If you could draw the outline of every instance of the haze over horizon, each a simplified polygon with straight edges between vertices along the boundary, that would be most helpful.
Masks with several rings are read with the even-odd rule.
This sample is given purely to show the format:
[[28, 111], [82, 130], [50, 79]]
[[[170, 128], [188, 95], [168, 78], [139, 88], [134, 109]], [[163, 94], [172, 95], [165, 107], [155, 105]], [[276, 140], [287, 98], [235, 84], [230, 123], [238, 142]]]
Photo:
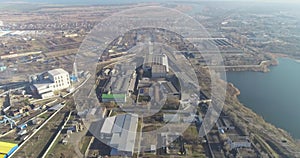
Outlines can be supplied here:
[[266, 3], [264, 2], [273, 3], [300, 3], [300, 0], [215, 0], [211, 1], [207, 0], [83, 0], [62, 0], [64, 1], [56, 0], [0, 0], [0, 3], [23, 3], [21, 2], [28, 3], [40, 3], [59, 4], [77, 3], [84, 4], [120, 4], [129, 3], [148, 2], [257, 2], [262, 3], [260, 2]]

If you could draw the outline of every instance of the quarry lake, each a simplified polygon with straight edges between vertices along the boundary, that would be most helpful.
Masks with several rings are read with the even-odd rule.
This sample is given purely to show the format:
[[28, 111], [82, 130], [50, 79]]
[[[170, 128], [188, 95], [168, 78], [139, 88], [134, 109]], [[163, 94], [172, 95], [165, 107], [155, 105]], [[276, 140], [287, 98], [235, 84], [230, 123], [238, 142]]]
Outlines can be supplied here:
[[300, 117], [300, 62], [291, 59], [285, 58], [278, 58], [279, 65], [270, 68], [271, 71], [267, 73], [257, 72], [227, 72], [227, 80], [235, 85], [239, 89], [241, 93], [238, 98], [243, 104], [254, 111], [258, 114], [262, 116], [267, 122], [271, 123], [277, 127], [284, 129], [290, 133], [295, 139], [300, 139], [300, 123], [299, 125]]

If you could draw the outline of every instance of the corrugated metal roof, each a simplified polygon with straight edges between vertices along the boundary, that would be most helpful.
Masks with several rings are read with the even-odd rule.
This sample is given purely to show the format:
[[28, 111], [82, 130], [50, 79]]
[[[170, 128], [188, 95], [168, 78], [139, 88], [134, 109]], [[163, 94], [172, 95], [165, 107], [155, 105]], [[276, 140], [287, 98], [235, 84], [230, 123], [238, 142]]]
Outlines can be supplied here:
[[117, 117], [114, 124], [112, 131], [112, 133], [121, 133], [122, 131], [123, 126], [125, 119], [125, 115], [119, 115], [121, 116], [117, 116]]
[[[119, 144], [119, 150], [126, 151], [134, 152], [133, 151], [135, 143], [136, 133], [138, 118], [136, 115], [126, 115], [128, 119], [125, 120], [124, 124], [128, 124], [123, 126], [128, 126], [128, 129], [123, 128], [122, 134], [121, 136], [121, 140], [119, 141], [124, 142]], [[128, 117], [129, 116], [131, 117]]]
[[124, 122], [123, 129], [124, 130], [129, 130], [131, 122], [131, 115], [126, 115]]
[[178, 93], [178, 91], [175, 87], [171, 82], [165, 82], [163, 83], [162, 84], [165, 89], [166, 89], [167, 93]]
[[118, 149], [119, 148], [119, 144], [121, 143], [120, 137], [121, 139], [121, 133], [112, 133], [112, 135], [110, 143], [111, 146]]
[[153, 65], [152, 68], [152, 73], [166, 73], [166, 66], [162, 65]]
[[[122, 114], [124, 115], [119, 115], [115, 116], [113, 125], [108, 125], [113, 121], [110, 121], [114, 118], [107, 118], [103, 125], [101, 132], [102, 131], [107, 132], [111, 131], [112, 136], [110, 141], [110, 145], [114, 148], [118, 150], [116, 151], [111, 151], [114, 152], [110, 154], [117, 155], [118, 155], [118, 151], [122, 151], [133, 152], [135, 143], [137, 126], [138, 122], [138, 115], [134, 114]], [[106, 120], [109, 119], [111, 120]]]
[[102, 99], [121, 99], [125, 98], [125, 94], [102, 94]]
[[101, 129], [101, 133], [105, 133], [108, 134], [112, 132], [112, 130], [116, 117], [117, 116], [112, 116], [114, 117], [110, 117], [106, 119], [105, 119], [104, 123]]
[[69, 74], [66, 70], [59, 68], [60, 69], [55, 69], [48, 71], [48, 75], [49, 74], [53, 76], [65, 74]]
[[177, 114], [163, 114], [163, 115], [164, 122], [174, 122], [172, 123], [176, 122], [180, 122], [180, 116]]
[[131, 120], [131, 122], [130, 126], [129, 131], [134, 132], [136, 132], [137, 128], [138, 119], [138, 115], [132, 115]]

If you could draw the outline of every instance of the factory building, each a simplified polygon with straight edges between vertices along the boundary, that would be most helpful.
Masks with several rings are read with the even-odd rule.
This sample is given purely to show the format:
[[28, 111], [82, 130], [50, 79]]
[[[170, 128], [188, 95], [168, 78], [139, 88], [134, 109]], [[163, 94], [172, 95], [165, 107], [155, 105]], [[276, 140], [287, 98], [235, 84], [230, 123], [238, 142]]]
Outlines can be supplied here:
[[70, 85], [70, 77], [68, 72], [62, 69], [53, 69], [55, 70], [48, 71], [49, 78], [53, 83], [53, 90], [60, 90], [68, 88]]
[[174, 85], [170, 82], [163, 82], [162, 85], [163, 88], [162, 88], [165, 94], [167, 94], [169, 98], [175, 98], [173, 97], [180, 99], [180, 93]]
[[100, 140], [103, 141], [111, 147], [110, 156], [125, 156], [132, 157], [134, 152], [134, 148], [136, 139], [136, 134], [138, 122], [138, 115], [134, 114], [122, 114], [124, 115], [119, 115], [107, 118], [105, 120], [101, 128], [100, 133], [100, 137], [104, 140]]
[[106, 103], [110, 102], [125, 103], [126, 101], [126, 95], [124, 94], [102, 94], [102, 102]]
[[129, 86], [131, 78], [129, 77], [123, 76], [119, 76], [121, 77], [112, 77], [110, 83], [110, 87], [109, 85], [110, 90], [109, 91], [115, 94], [126, 94], [128, 91]]
[[149, 54], [147, 55], [146, 56], [144, 60], [143, 67], [143, 69], [146, 71], [151, 72], [152, 79], [153, 78], [165, 78], [167, 73], [169, 72], [169, 70], [168, 57], [164, 54]]
[[231, 135], [227, 135], [229, 136], [229, 140], [228, 138], [227, 142], [230, 146], [230, 150], [232, 150], [238, 148], [251, 148], [251, 142], [250, 142], [248, 137], [246, 136]]
[[174, 146], [173, 142], [181, 136], [181, 134], [177, 132], [163, 132], [159, 134], [157, 138], [158, 142], [157, 146], [162, 146], [160, 147], [162, 148], [158, 149], [158, 153], [162, 155], [167, 154], [171, 153], [170, 152], [171, 147], [172, 148], [171, 146]]
[[126, 102], [126, 98], [131, 95], [134, 91], [135, 84], [137, 75], [135, 71], [136, 67], [135, 63], [131, 63], [129, 64], [116, 65], [115, 69], [113, 70], [117, 72], [113, 74], [110, 79], [110, 82], [106, 85], [105, 90], [108, 94], [102, 94], [102, 102], [115, 102], [113, 101], [120, 102]]
[[31, 91], [32, 89], [33, 93], [40, 95], [43, 98], [48, 98], [53, 96], [54, 95], [53, 91], [58, 91], [69, 88], [70, 86], [70, 77], [68, 72], [60, 68], [61, 69], [57, 69], [51, 70], [45, 73], [43, 73], [38, 76], [32, 80]]
[[153, 65], [151, 70], [152, 78], [165, 78], [167, 73], [166, 68], [166, 66], [162, 65]]
[[164, 122], [169, 123], [179, 123], [181, 119], [181, 117], [177, 114], [163, 114], [163, 118]]
[[146, 55], [146, 56], [144, 60], [143, 68], [146, 70], [147, 70], [151, 69], [153, 65], [162, 65], [166, 66], [166, 71], [169, 72], [168, 58], [167, 57], [165, 54], [150, 54]]

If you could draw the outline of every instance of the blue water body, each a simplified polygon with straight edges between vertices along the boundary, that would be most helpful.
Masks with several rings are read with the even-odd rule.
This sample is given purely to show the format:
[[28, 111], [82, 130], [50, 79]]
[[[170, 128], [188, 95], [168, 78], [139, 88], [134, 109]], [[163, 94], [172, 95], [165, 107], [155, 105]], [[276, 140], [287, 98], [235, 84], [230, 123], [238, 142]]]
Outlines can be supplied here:
[[271, 123], [277, 127], [284, 129], [290, 133], [294, 138], [300, 139], [300, 123], [299, 125], [300, 117], [300, 62], [290, 59], [284, 58], [280, 58], [278, 66], [271, 67], [271, 71], [269, 73], [253, 72], [227, 72], [227, 80], [235, 85], [241, 92], [239, 99], [243, 104], [251, 109], [263, 117], [266, 121]]

